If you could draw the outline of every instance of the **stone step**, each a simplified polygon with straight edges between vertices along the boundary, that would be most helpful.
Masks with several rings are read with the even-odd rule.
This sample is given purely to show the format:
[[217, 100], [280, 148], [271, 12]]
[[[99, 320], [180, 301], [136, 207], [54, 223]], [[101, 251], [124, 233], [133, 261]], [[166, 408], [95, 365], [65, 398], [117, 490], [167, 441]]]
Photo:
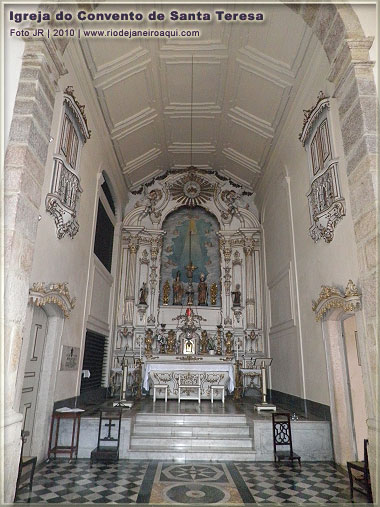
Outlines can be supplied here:
[[136, 415], [135, 424], [146, 423], [150, 424], [154, 426], [158, 424], [181, 425], [188, 424], [190, 425], [207, 424], [211, 426], [218, 425], [224, 425], [228, 426], [236, 424], [245, 424], [247, 423], [245, 415], [223, 414], [147, 414], [141, 413]]
[[143, 423], [145, 424], [141, 424], [135, 425], [133, 435], [169, 435], [187, 437], [198, 436], [196, 437], [217, 436], [217, 435], [226, 436], [234, 435], [241, 436], [249, 436], [250, 432], [250, 428], [245, 424], [224, 425], [212, 426], [209, 424], [198, 424], [195, 426], [192, 424], [174, 425], [172, 426], [167, 424], [159, 425], [161, 424], [152, 425]]
[[150, 436], [137, 436], [134, 434], [131, 438], [131, 448], [139, 449], [146, 448], [154, 448], [158, 447], [166, 449], [181, 450], [189, 450], [201, 447], [202, 448], [211, 448], [223, 450], [227, 448], [252, 449], [252, 442], [251, 438], [243, 436], [239, 437], [227, 438], [223, 436], [208, 436], [204, 438], [197, 436], [193, 438], [184, 438], [180, 436], [172, 436], [166, 437], [160, 436], [156, 437]]
[[189, 450], [183, 450], [179, 449], [175, 451], [162, 448], [158, 448], [149, 447], [136, 449], [132, 447], [128, 452], [128, 459], [154, 459], [180, 462], [201, 461], [256, 461], [256, 452], [251, 449], [245, 450], [238, 448], [230, 448], [227, 450], [217, 450], [210, 448], [200, 448]]

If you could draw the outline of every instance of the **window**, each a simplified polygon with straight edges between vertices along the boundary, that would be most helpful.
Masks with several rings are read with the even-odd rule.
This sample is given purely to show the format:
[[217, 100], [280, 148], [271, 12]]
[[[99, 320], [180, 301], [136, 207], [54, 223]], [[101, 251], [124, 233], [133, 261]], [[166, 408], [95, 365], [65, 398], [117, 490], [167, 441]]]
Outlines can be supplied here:
[[109, 217], [105, 208], [100, 199], [98, 203], [98, 208], [96, 229], [94, 247], [94, 253], [108, 271], [111, 272], [113, 246], [114, 226]]

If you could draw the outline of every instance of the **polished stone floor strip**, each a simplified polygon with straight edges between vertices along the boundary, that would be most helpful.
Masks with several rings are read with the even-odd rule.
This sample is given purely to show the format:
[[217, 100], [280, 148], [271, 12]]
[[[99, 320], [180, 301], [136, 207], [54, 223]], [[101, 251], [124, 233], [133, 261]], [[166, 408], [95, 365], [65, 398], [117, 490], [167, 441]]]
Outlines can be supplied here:
[[[296, 464], [265, 462], [174, 462], [150, 460], [121, 460], [115, 464], [96, 464], [91, 467], [88, 459], [82, 459], [70, 464], [66, 459], [58, 459], [45, 464], [36, 471], [32, 492], [25, 490], [19, 494], [16, 502], [42, 504], [56, 503], [69, 504], [96, 504], [205, 505], [247, 505], [256, 503], [275, 504], [323, 504], [328, 503], [343, 504], [350, 503], [348, 477], [332, 463], [322, 462], [303, 462], [301, 467]], [[366, 504], [366, 497], [355, 492], [354, 502]]]

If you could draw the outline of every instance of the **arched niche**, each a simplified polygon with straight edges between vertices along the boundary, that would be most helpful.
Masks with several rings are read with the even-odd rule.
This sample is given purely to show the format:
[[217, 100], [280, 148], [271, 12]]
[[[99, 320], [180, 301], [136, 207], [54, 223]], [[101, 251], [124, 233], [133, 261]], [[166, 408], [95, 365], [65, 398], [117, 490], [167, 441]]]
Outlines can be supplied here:
[[220, 289], [221, 269], [219, 239], [220, 224], [216, 216], [205, 207], [201, 206], [190, 207], [186, 206], [181, 206], [167, 214], [162, 224], [162, 230], [164, 231], [161, 264], [160, 304], [163, 304], [163, 286], [167, 282], [171, 285], [179, 271], [182, 283], [187, 281], [185, 265], [191, 260], [196, 267], [193, 274], [194, 288], [196, 293], [201, 274], [205, 275], [207, 285], [210, 291], [211, 284], [217, 284], [219, 288], [215, 305], [220, 306]]

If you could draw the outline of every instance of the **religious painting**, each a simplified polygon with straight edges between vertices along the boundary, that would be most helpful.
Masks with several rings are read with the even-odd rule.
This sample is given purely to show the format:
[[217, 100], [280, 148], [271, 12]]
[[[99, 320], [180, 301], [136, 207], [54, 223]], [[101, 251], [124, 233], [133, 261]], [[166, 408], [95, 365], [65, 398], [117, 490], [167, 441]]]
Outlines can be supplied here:
[[[220, 266], [219, 242], [218, 238], [219, 224], [216, 218], [201, 207], [183, 207], [168, 215], [163, 225], [165, 232], [161, 265], [161, 279], [160, 302], [163, 303], [163, 286], [167, 280], [171, 284], [179, 277], [185, 288], [187, 283], [186, 267], [190, 260], [196, 268], [193, 274], [194, 290], [197, 294], [197, 287], [201, 279], [205, 279], [209, 291], [212, 284], [216, 283], [219, 289], [221, 275]], [[218, 290], [217, 305], [220, 305], [220, 290]], [[208, 297], [208, 304], [211, 304]]]

